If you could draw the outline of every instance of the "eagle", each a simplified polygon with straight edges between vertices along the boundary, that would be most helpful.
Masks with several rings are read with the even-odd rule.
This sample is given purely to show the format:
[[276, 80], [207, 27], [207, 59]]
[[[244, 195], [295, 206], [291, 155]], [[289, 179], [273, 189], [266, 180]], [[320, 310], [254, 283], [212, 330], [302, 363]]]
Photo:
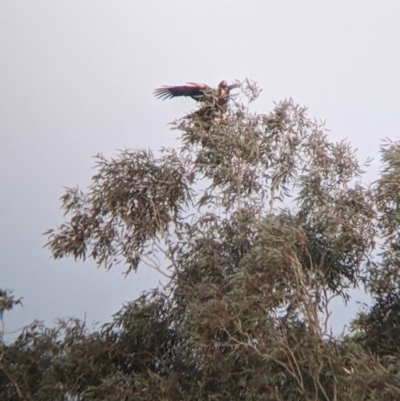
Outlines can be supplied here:
[[155, 89], [154, 92], [155, 97], [163, 100], [175, 97], [184, 96], [188, 96], [201, 103], [205, 103], [208, 109], [212, 105], [214, 109], [224, 112], [226, 111], [226, 105], [229, 98], [229, 94], [231, 90], [240, 86], [238, 83], [228, 84], [226, 80], [222, 80], [214, 89], [208, 85], [201, 83], [194, 83], [190, 82], [185, 85], [177, 86], [165, 86]]

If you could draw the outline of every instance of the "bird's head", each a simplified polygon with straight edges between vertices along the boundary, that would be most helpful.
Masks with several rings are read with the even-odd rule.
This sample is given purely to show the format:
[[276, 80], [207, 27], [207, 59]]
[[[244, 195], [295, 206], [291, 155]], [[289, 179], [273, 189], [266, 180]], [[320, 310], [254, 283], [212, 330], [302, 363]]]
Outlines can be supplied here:
[[226, 80], [222, 80], [218, 85], [218, 88], [224, 89], [228, 87], [228, 84]]

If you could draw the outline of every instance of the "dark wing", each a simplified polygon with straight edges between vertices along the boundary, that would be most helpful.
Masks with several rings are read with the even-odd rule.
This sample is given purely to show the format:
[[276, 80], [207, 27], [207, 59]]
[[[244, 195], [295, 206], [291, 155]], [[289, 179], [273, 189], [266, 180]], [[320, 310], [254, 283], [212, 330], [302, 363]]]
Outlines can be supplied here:
[[204, 92], [214, 91], [212, 88], [205, 84], [197, 83], [187, 83], [186, 85], [178, 86], [164, 86], [161, 88], [155, 89], [153, 93], [158, 98], [163, 100], [179, 96], [189, 96], [198, 101], [204, 100]]

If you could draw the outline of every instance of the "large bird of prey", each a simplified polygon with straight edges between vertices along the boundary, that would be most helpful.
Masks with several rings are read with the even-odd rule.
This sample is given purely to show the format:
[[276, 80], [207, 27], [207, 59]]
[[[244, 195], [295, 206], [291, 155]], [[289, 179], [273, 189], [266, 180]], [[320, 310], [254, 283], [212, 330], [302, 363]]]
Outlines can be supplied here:
[[223, 80], [218, 84], [216, 88], [213, 88], [205, 84], [199, 83], [187, 83], [186, 85], [176, 86], [164, 86], [154, 90], [154, 95], [158, 98], [163, 100], [180, 96], [188, 96], [199, 102], [212, 102], [219, 110], [224, 111], [229, 98], [229, 94], [231, 89], [241, 86], [237, 83], [228, 85], [227, 81]]

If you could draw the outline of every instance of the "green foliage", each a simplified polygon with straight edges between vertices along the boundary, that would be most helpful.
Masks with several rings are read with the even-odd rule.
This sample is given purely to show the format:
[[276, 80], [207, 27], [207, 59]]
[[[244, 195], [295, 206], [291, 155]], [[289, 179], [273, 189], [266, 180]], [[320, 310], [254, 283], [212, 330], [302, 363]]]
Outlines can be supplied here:
[[13, 308], [16, 305], [22, 305], [22, 298], [16, 298], [12, 295], [12, 291], [10, 290], [4, 290], [0, 289], [0, 312], [5, 310], [9, 310]]
[[[259, 89], [250, 82], [245, 82], [242, 91], [247, 103], [234, 98], [226, 111], [195, 112], [175, 122], [172, 128], [181, 133], [182, 145], [178, 150], [162, 149], [161, 157], [155, 159], [149, 151], [122, 151], [112, 160], [97, 155], [97, 171], [87, 192], [68, 188], [62, 200], [67, 222], [48, 232], [48, 247], [54, 257], [91, 258], [108, 269], [122, 262], [128, 273], [139, 268], [153, 268], [168, 276], [168, 283], [161, 289], [150, 291], [123, 307], [109, 324], [92, 331], [78, 320], [61, 321], [53, 330], [36, 323], [26, 328], [14, 343], [3, 347], [0, 364], [0, 399], [15, 400], [307, 400], [400, 400], [400, 290], [399, 285], [400, 143], [387, 143], [382, 148], [383, 170], [378, 181], [369, 187], [362, 182], [362, 169], [349, 143], [330, 143], [322, 124], [307, 117], [306, 110], [290, 100], [280, 101], [268, 115], [250, 112], [249, 105], [258, 95]], [[361, 312], [352, 323], [352, 330], [344, 336], [333, 336], [329, 326], [330, 302], [335, 296], [347, 300], [353, 287], [364, 287], [373, 297], [373, 305]]]

